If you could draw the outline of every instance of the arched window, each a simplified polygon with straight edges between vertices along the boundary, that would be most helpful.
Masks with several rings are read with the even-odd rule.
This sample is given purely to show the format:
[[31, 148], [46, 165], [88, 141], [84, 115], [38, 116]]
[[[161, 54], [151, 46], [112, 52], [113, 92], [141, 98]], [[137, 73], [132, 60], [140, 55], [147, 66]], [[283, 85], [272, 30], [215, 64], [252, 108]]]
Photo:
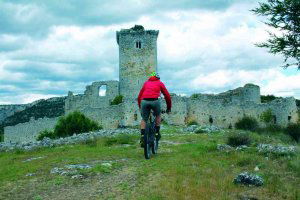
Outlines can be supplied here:
[[277, 119], [276, 115], [273, 115], [273, 123], [276, 124], [277, 123]]
[[141, 49], [141, 41], [136, 41], [136, 48]]
[[99, 96], [106, 96], [106, 88], [107, 90], [106, 85], [103, 85], [99, 87]]
[[209, 116], [209, 123], [212, 124], [213, 124], [213, 120], [212, 116]]

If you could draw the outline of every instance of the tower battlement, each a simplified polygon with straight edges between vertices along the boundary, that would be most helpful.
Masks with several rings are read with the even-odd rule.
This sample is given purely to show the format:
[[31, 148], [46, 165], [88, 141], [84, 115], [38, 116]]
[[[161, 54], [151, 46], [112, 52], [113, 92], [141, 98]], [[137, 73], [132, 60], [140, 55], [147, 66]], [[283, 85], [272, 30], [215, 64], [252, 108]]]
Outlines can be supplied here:
[[159, 33], [159, 31], [157, 30], [145, 30], [143, 26], [139, 25], [135, 25], [135, 26], [129, 29], [121, 29], [119, 32], [118, 30], [116, 36], [117, 42], [119, 45], [119, 40], [120, 36], [125, 35], [132, 35], [132, 36], [136, 35], [140, 35], [144, 34], [156, 36], [157, 37]]

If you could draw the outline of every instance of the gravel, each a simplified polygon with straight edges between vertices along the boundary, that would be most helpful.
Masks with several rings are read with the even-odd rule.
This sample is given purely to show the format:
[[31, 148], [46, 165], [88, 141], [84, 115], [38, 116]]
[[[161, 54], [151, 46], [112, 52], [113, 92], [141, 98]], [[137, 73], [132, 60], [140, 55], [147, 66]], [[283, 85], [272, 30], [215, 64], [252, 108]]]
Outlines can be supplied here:
[[232, 150], [241, 151], [248, 149], [249, 147], [245, 145], [242, 145], [238, 146], [235, 148], [229, 145], [225, 144], [217, 144], [217, 150], [221, 151], [225, 151], [227, 152]]
[[223, 144], [217, 144], [217, 149], [220, 151], [229, 151], [233, 150], [233, 147], [229, 146], [231, 145]]
[[193, 125], [191, 125], [185, 128], [183, 128], [183, 132], [198, 133], [196, 134], [207, 133], [221, 132], [225, 132], [224, 130], [219, 128], [219, 127], [213, 125], [207, 126]]
[[235, 148], [237, 149], [234, 150], [238, 151], [242, 151], [245, 150], [249, 148], [247, 145], [241, 145]]
[[295, 154], [297, 150], [296, 147], [297, 146], [286, 146], [278, 144], [279, 145], [264, 144], [260, 144], [257, 146], [257, 150], [260, 152], [265, 153], [271, 153], [279, 155], [290, 155]]
[[65, 165], [65, 168], [70, 169], [68, 170], [75, 169], [88, 169], [92, 168], [92, 166], [87, 164], [73, 164], [69, 165]]
[[32, 157], [34, 158], [30, 158], [23, 161], [21, 162], [29, 162], [35, 160], [41, 159], [45, 157]]
[[[50, 170], [50, 173], [62, 176], [68, 176], [72, 178], [70, 179], [82, 179], [86, 177], [80, 173], [83, 172], [80, 170], [90, 169], [96, 166], [96, 163], [92, 164], [72, 164], [66, 165], [62, 167], [55, 167]], [[100, 165], [104, 167], [111, 168], [112, 166], [112, 165], [109, 160], [109, 162], [102, 162]], [[114, 161], [117, 162], [118, 160]], [[120, 161], [122, 161], [121, 159]]]
[[260, 175], [253, 174], [246, 172], [242, 172], [244, 173], [241, 173], [235, 178], [233, 182], [236, 184], [241, 184], [249, 186], [251, 185], [258, 186], [262, 186], [264, 182], [262, 177], [258, 176]]
[[111, 168], [112, 166], [112, 164], [110, 163], [103, 163], [100, 165], [106, 167]]

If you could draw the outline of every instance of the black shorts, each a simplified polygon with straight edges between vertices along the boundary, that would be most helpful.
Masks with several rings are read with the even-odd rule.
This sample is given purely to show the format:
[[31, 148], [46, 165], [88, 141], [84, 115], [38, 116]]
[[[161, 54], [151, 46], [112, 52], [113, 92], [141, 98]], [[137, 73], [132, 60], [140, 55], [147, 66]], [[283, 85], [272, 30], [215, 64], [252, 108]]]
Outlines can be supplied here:
[[152, 101], [146, 100], [142, 100], [141, 103], [141, 114], [142, 118], [144, 121], [148, 121], [149, 115], [150, 115], [150, 111], [153, 110], [153, 113], [155, 117], [159, 116], [161, 113], [161, 104], [160, 99], [156, 99], [158, 100], [150, 100]]

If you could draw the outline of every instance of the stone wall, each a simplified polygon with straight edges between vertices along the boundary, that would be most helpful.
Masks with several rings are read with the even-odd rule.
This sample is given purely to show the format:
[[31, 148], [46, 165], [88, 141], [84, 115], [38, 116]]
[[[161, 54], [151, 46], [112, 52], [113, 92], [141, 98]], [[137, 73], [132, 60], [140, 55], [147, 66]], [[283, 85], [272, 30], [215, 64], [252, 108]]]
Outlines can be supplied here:
[[45, 130], [45, 129], [52, 130], [53, 130], [58, 119], [59, 118], [42, 118], [37, 120], [31, 119], [29, 122], [17, 124], [16, 126], [9, 126], [4, 128], [4, 142], [26, 142], [35, 141], [37, 136], [39, 132]]
[[[73, 95], [73, 93], [69, 92], [68, 96], [65, 102], [65, 113], [67, 113], [71, 111], [84, 109], [84, 108], [88, 107], [96, 109], [109, 107], [111, 101], [118, 95], [119, 95], [119, 82], [117, 81], [100, 81], [98, 82], [93, 82], [92, 85], [88, 85], [85, 90], [84, 94], [77, 95]], [[102, 86], [106, 86], [106, 95], [104, 96], [99, 96], [99, 88]]]
[[122, 123], [123, 126], [135, 126], [139, 125], [141, 120], [141, 116], [137, 101], [135, 98], [126, 98], [123, 104], [124, 108], [124, 113]]
[[[111, 129], [118, 128], [122, 122], [122, 119], [124, 115], [123, 110], [123, 105], [121, 104], [117, 105], [111, 105], [107, 107], [103, 108], [96, 108], [86, 107], [79, 109], [75, 109], [81, 112], [86, 116], [98, 122], [103, 128], [107, 129]], [[74, 111], [76, 110], [69, 110], [69, 112]]]
[[[68, 96], [65, 102], [65, 114], [75, 111], [79, 111], [96, 121], [105, 128], [117, 128], [120, 124], [122, 120], [121, 118], [123, 115], [123, 106], [119, 105], [110, 105], [111, 101], [117, 96], [119, 95], [119, 81], [101, 81], [99, 82], [94, 82], [90, 85], [86, 87], [84, 94], [75, 95], [71, 92], [69, 92]], [[106, 96], [99, 96], [99, 88], [104, 85], [106, 85]]]
[[[224, 128], [233, 128], [236, 122], [245, 116], [251, 116], [259, 120], [262, 113], [270, 109], [274, 116], [274, 122], [279, 125], [284, 126], [291, 122], [296, 122], [298, 118], [296, 102], [294, 98], [280, 98], [268, 103], [260, 103], [260, 95], [258, 86], [248, 84], [243, 87], [216, 95], [205, 94], [201, 94], [191, 97], [183, 97], [175, 94], [171, 94], [172, 102], [172, 114], [163, 114], [162, 117], [168, 124], [177, 125], [183, 125], [191, 121], [195, 121], [202, 125], [215, 125]], [[105, 128], [116, 128], [122, 126], [135, 126], [139, 125], [141, 118], [140, 111], [138, 107], [136, 98], [130, 98], [124, 99], [123, 103], [116, 105], [110, 105], [110, 100], [118, 94], [117, 81], [107, 81], [105, 82], [96, 82], [88, 86], [84, 94], [75, 96], [69, 93], [66, 101], [65, 114], [77, 110], [81, 112], [90, 118], [96, 121]], [[5, 127], [5, 141], [13, 141], [15, 142], [35, 140], [36, 135], [41, 131], [45, 129], [52, 129], [55, 125], [57, 118], [51, 119], [43, 118], [45, 119], [31, 120], [30, 122], [24, 123], [11, 127]], [[98, 89], [102, 84], [107, 84], [107, 92], [105, 97], [98, 97]], [[162, 110], [166, 110], [166, 104], [164, 98], [161, 98]], [[262, 121], [260, 125], [264, 125]]]
[[[260, 103], [260, 90], [258, 86], [250, 84], [244, 85], [246, 86], [215, 95], [205, 94], [197, 94], [189, 98], [172, 95], [173, 106], [171, 115], [163, 115], [163, 119], [167, 121], [169, 124], [182, 125], [189, 122], [194, 121], [202, 125], [215, 125], [224, 128], [234, 127], [236, 122], [245, 116], [250, 116], [256, 118], [262, 127], [264, 124], [260, 119], [261, 114], [269, 109], [272, 111], [275, 123], [282, 126], [286, 126], [290, 122], [296, 122], [298, 118], [297, 115], [297, 110], [296, 103], [294, 98], [283, 98], [275, 100], [269, 103]], [[165, 102], [163, 101], [163, 107], [165, 108]]]
[[[169, 124], [178, 125], [183, 125], [186, 123], [188, 112], [187, 102], [188, 98], [186, 97], [182, 97], [175, 94], [171, 94], [172, 104], [172, 111], [170, 114], [166, 114], [166, 113], [162, 115], [162, 119]], [[166, 103], [164, 98], [161, 99], [162, 105], [162, 110], [165, 111], [166, 111]]]
[[[245, 115], [251, 115], [251, 109], [249, 109], [251, 105], [255, 105], [260, 104], [260, 89], [258, 86], [251, 84], [247, 84], [243, 87], [239, 87], [239, 88], [215, 95], [209, 94], [202, 94], [194, 95], [187, 100], [187, 122], [195, 121], [200, 124], [205, 125], [216, 125], [220, 127], [226, 128], [233, 127], [235, 123]], [[257, 111], [255, 108], [255, 113]]]
[[274, 100], [268, 104], [266, 106], [270, 108], [276, 117], [276, 123], [283, 126], [287, 125], [289, 122], [293, 122], [294, 123], [298, 121], [298, 117], [297, 110], [296, 102], [295, 98], [291, 97], [287, 98], [276, 99]]

